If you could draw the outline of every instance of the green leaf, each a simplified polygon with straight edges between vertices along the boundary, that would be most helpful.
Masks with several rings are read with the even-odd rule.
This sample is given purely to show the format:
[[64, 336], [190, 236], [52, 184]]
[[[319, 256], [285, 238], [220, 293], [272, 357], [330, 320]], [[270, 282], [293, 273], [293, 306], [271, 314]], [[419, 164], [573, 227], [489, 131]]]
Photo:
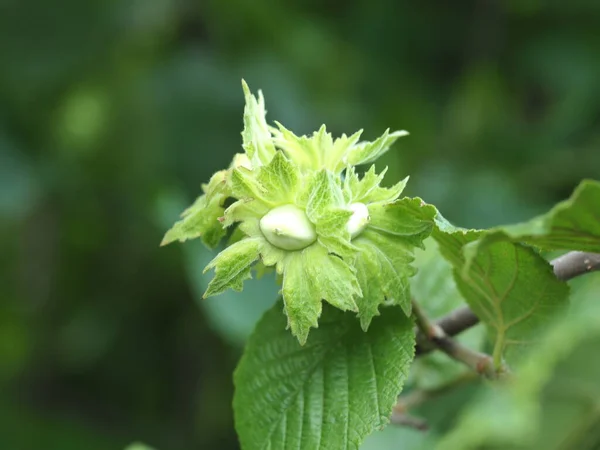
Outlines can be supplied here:
[[207, 202], [206, 196], [202, 194], [186, 211], [185, 216], [174, 224], [172, 228], [167, 231], [161, 242], [161, 246], [167, 245], [173, 242], [178, 241], [183, 242], [190, 239], [201, 237], [202, 241], [207, 247], [212, 248], [216, 247], [223, 237], [227, 233], [218, 219], [224, 215], [224, 208], [220, 205], [220, 201], [216, 197], [211, 203]]
[[233, 195], [239, 199], [255, 199], [269, 206], [274, 206], [294, 202], [299, 180], [299, 174], [297, 169], [281, 152], [277, 152], [269, 163], [265, 166], [253, 169], [249, 169], [242, 166], [233, 170], [231, 177], [231, 187]]
[[231, 185], [232, 195], [239, 199], [224, 212], [224, 226], [228, 226], [237, 221], [247, 222], [240, 227], [247, 235], [255, 235], [258, 231], [258, 223], [261, 217], [265, 215], [272, 208], [286, 204], [294, 204], [299, 178], [298, 170], [281, 152], [277, 152], [267, 166], [251, 169], [244, 167], [239, 167], [233, 170], [231, 176]]
[[256, 200], [268, 206], [273, 206], [276, 204], [268, 199], [268, 191], [258, 180], [257, 174], [260, 169], [249, 169], [242, 166], [233, 170], [231, 176], [231, 187], [233, 196], [238, 199], [243, 200], [251, 199]]
[[305, 344], [311, 327], [318, 327], [318, 318], [320, 317], [322, 309], [322, 303], [320, 294], [314, 287], [314, 283], [308, 276], [306, 269], [304, 252], [293, 252], [286, 259], [284, 266], [282, 288], [282, 294], [284, 302], [286, 315], [288, 319], [287, 327], [291, 329], [292, 335], [296, 336], [301, 345]]
[[321, 301], [324, 300], [342, 310], [357, 311], [357, 306], [355, 300], [361, 293], [354, 269], [337, 256], [329, 254], [325, 248], [317, 244], [309, 247], [300, 252], [291, 253], [286, 259], [283, 277], [283, 287], [282, 292], [289, 326], [293, 335], [297, 337], [300, 343], [304, 345], [311, 327], [317, 327], [319, 316], [321, 312]]
[[333, 208], [338, 208], [344, 205], [344, 197], [341, 189], [339, 177], [327, 170], [322, 170], [315, 173], [308, 183], [305, 194], [302, 195], [302, 203], [306, 202], [306, 214], [313, 223], [317, 223], [321, 218], [326, 217], [329, 210]]
[[237, 242], [218, 254], [207, 266], [204, 270], [205, 272], [215, 267], [215, 275], [209, 284], [204, 296], [206, 298], [221, 293], [230, 288], [237, 291], [242, 290], [244, 280], [251, 278], [250, 270], [252, 265], [259, 256], [259, 251], [263, 243], [262, 239], [254, 238], [248, 238]]
[[569, 290], [567, 284], [557, 279], [549, 263], [529, 247], [509, 242], [496, 242], [479, 251], [474, 259], [468, 264], [463, 251], [463, 247], [481, 236], [481, 232], [446, 228], [449, 232], [444, 232], [437, 228], [433, 233], [434, 238], [438, 241], [442, 254], [454, 267], [457, 286], [476, 315], [486, 324], [494, 342], [494, 358], [497, 368], [501, 364], [504, 351], [509, 362], [516, 360], [526, 347], [535, 344], [539, 339], [539, 333], [567, 306]]
[[261, 184], [266, 192], [269, 200], [282, 204], [294, 202], [299, 181], [299, 175], [298, 170], [293, 163], [288, 160], [279, 150], [268, 165], [260, 169], [258, 176], [258, 180]]
[[225, 236], [226, 232], [219, 219], [223, 216], [224, 212], [223, 203], [230, 193], [226, 182], [227, 176], [227, 171], [221, 171], [214, 174], [207, 185], [203, 185], [204, 194], [197, 198], [195, 202], [181, 214], [182, 219], [174, 224], [172, 228], [168, 230], [163, 239], [161, 245], [166, 245], [175, 241], [183, 242], [189, 239], [200, 237], [205, 245], [210, 248], [214, 248], [221, 240]]
[[318, 170], [326, 169], [338, 174], [344, 169], [347, 164], [347, 155], [354, 147], [363, 131], [361, 130], [350, 136], [343, 134], [340, 138], [333, 140], [332, 135], [326, 131], [325, 125], [321, 126], [319, 130], [310, 136], [297, 136], [278, 122], [275, 122], [278, 128], [271, 128], [273, 136], [273, 141], [278, 148], [282, 149], [288, 157], [298, 165], [301, 169]]
[[335, 173], [339, 173], [344, 169], [347, 164], [347, 153], [353, 148], [360, 138], [363, 130], [360, 130], [350, 136], [344, 134], [333, 142], [333, 146], [324, 154], [325, 166], [326, 168], [335, 172]]
[[374, 164], [364, 175], [361, 180], [352, 166], [348, 168], [344, 182], [344, 193], [348, 201], [354, 202], [371, 203], [387, 203], [396, 200], [400, 195], [404, 189], [408, 181], [408, 177], [390, 188], [384, 188], [379, 186], [382, 181], [387, 170], [387, 168], [382, 171], [378, 176], [375, 172]]
[[298, 203], [306, 206], [306, 214], [315, 225], [319, 238], [319, 242], [331, 252], [346, 258], [352, 257], [357, 250], [350, 242], [350, 234], [346, 226], [348, 219], [352, 216], [352, 212], [347, 208], [339, 177], [327, 170], [322, 170], [314, 173], [308, 181], [307, 185], [298, 198]]
[[357, 271], [357, 275], [363, 296], [357, 300], [362, 327], [366, 330], [374, 316], [378, 314], [379, 305], [387, 301], [401, 306], [407, 315], [411, 312], [411, 304], [409, 278], [415, 274], [415, 270], [411, 265], [414, 247], [422, 247], [422, 242], [431, 232], [436, 211], [433, 207], [424, 204], [421, 199], [404, 198], [392, 204], [385, 205], [377, 204], [368, 205], [371, 221], [368, 226], [352, 243], [361, 250], [357, 255], [355, 264]]
[[356, 277], [354, 268], [339, 257], [328, 253], [327, 249], [319, 245], [313, 245], [305, 250], [306, 266], [305, 264], [307, 274], [314, 283], [319, 293], [320, 297], [332, 305], [342, 310], [346, 310], [357, 311], [357, 306], [354, 299], [362, 294]]
[[242, 80], [242, 85], [245, 97], [244, 122], [244, 130], [242, 131], [243, 147], [252, 163], [253, 167], [268, 164], [274, 155], [276, 151], [272, 141], [272, 137], [266, 122], [266, 113], [263, 94], [259, 89], [258, 94], [258, 99], [252, 95], [248, 86], [244, 80]]
[[552, 450], [597, 448], [600, 443], [598, 406], [600, 370], [600, 306], [595, 293], [580, 302], [575, 308], [540, 335], [540, 344], [528, 356], [526, 363], [521, 366], [517, 377], [510, 383], [489, 387], [472, 403], [440, 445], [440, 450], [464, 450], [486, 448], [531, 450], [544, 449]]
[[[432, 320], [438, 319], [465, 305], [465, 300], [458, 289], [454, 278], [452, 266], [443, 258], [436, 241], [430, 236], [424, 241], [425, 249], [416, 249], [415, 254], [415, 260], [414, 264], [418, 269], [417, 274], [410, 279], [411, 296], [417, 301]], [[434, 351], [417, 359], [411, 368], [411, 384], [422, 389], [434, 389], [457, 378], [465, 372], [465, 368], [441, 352]], [[481, 325], [470, 328], [453, 338], [471, 349], [481, 351], [485, 340], [485, 328]]]
[[324, 307], [320, 327], [312, 332], [305, 346], [301, 347], [295, 339], [284, 330], [285, 321], [280, 302], [263, 316], [250, 339], [234, 376], [236, 390], [233, 401], [236, 426], [243, 450], [261, 449], [296, 450], [333, 449], [337, 450], [358, 449], [365, 437], [387, 423], [397, 396], [400, 392], [414, 354], [414, 335], [412, 322], [397, 309], [391, 308], [377, 321], [368, 333], [363, 332], [353, 314], [344, 313], [331, 307]]
[[279, 122], [275, 122], [278, 128], [271, 128], [274, 144], [285, 153], [287, 157], [291, 159], [300, 169], [304, 170], [308, 169], [317, 170], [323, 168], [322, 159], [322, 152], [315, 144], [314, 139], [306, 136], [297, 136], [291, 131], [287, 129]]
[[349, 151], [347, 158], [347, 163], [351, 165], [356, 165], [370, 163], [377, 159], [389, 150], [390, 146], [400, 137], [408, 135], [408, 132], [404, 131], [397, 131], [390, 133], [388, 128], [383, 135], [373, 142], [363, 142], [356, 145]]
[[316, 227], [319, 242], [331, 253], [333, 253], [343, 258], [352, 258], [358, 250], [356, 247], [351, 244], [350, 238], [350, 234], [347, 230], [347, 225], [348, 221], [352, 215], [352, 212], [344, 209], [330, 209], [322, 219], [317, 222]]
[[480, 249], [493, 242], [502, 241], [514, 241], [523, 242], [545, 250], [576, 250], [590, 252], [600, 252], [600, 181], [584, 180], [575, 190], [570, 198], [558, 204], [547, 213], [523, 223], [494, 228], [484, 233], [480, 240], [466, 249], [466, 253], [469, 260], [474, 257]]
[[406, 197], [391, 204], [374, 204], [368, 205], [371, 221], [368, 228], [391, 239], [401, 240], [412, 246], [422, 248], [423, 246], [422, 241], [432, 232], [436, 210], [433, 206], [424, 203], [421, 198], [410, 198]]
[[229, 227], [235, 223], [240, 222], [237, 228], [241, 231], [243, 235], [254, 237], [257, 236], [262, 236], [259, 226], [260, 218], [269, 211], [269, 207], [259, 200], [249, 198], [245, 198], [235, 202], [224, 211], [223, 215], [222, 224], [225, 228]]

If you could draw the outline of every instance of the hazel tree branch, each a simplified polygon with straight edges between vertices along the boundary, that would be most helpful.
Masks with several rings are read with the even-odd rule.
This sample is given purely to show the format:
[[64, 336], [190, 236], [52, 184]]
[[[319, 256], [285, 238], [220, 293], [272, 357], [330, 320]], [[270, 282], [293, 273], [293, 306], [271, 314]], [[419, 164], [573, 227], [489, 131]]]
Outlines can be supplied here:
[[450, 357], [462, 363], [474, 371], [488, 378], [493, 379], [497, 378], [500, 372], [506, 372], [508, 369], [502, 369], [497, 373], [491, 356], [471, 349], [454, 340], [449, 336], [445, 332], [438, 324], [429, 320], [425, 313], [417, 302], [413, 301], [412, 306], [416, 324], [419, 331], [427, 340], [431, 345], [445, 353]]
[[600, 254], [583, 252], [573, 251], [559, 257], [551, 261], [556, 277], [561, 280], [566, 281], [581, 275], [594, 271], [600, 270]]
[[[561, 280], [566, 281], [587, 273], [600, 270], [600, 254], [574, 251], [558, 257], [550, 262], [557, 278]], [[465, 306], [456, 310], [436, 321], [436, 325], [442, 329], [447, 336], [455, 336], [479, 323], [479, 318], [471, 311], [469, 307]], [[429, 352], [437, 348], [421, 336], [417, 340], [416, 356], [421, 355]]]

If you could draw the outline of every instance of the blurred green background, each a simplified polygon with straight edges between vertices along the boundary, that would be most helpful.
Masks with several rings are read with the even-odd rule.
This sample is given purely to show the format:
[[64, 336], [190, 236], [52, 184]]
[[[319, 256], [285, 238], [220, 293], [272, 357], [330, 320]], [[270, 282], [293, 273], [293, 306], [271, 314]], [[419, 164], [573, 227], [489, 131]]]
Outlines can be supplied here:
[[[387, 127], [410, 131], [377, 166], [389, 165], [388, 181], [411, 175], [407, 193], [436, 204], [450, 220], [461, 226], [480, 227], [526, 219], [566, 197], [583, 177], [600, 178], [600, 1], [586, 0], [438, 1], [361, 0], [279, 1], [271, 0], [0, 0], [0, 448], [10, 450], [116, 450], [137, 439], [163, 450], [238, 449], [231, 413], [232, 373], [252, 323], [274, 300], [277, 288], [271, 279], [249, 282], [246, 292], [199, 300], [208, 279], [200, 273], [212, 255], [196, 242], [159, 248], [162, 235], [213, 172], [225, 166], [240, 148], [243, 104], [240, 78], [265, 94], [270, 121], [278, 120], [297, 133], [310, 133], [324, 122], [335, 135], [364, 128], [366, 138], [378, 137]], [[384, 448], [383, 441], [371, 440], [371, 448]]]

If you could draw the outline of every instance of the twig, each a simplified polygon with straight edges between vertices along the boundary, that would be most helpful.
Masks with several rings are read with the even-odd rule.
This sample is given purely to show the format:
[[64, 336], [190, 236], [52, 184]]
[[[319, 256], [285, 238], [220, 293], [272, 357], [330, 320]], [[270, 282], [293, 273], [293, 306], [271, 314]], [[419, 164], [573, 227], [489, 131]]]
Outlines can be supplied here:
[[429, 427], [427, 423], [424, 419], [420, 418], [404, 413], [399, 413], [394, 410], [390, 418], [390, 423], [395, 425], [408, 427], [416, 429], [420, 431], [427, 431]]
[[559, 257], [551, 261], [555, 274], [558, 279], [566, 281], [581, 275], [594, 271], [600, 270], [600, 254], [573, 251]]
[[[463, 306], [453, 311], [447, 315], [436, 321], [436, 325], [442, 329], [447, 336], [452, 337], [459, 334], [463, 331], [472, 327], [479, 323], [479, 319], [471, 310], [468, 306]], [[426, 337], [421, 334], [417, 334], [416, 356], [425, 354], [435, 349], [435, 347]]]
[[[600, 270], [600, 254], [573, 251], [566, 254], [555, 259], [550, 262], [557, 278], [564, 281], [567, 281], [578, 276], [591, 272]], [[479, 318], [466, 306], [460, 308], [441, 318], [436, 323], [445, 333], [448, 336], [454, 336], [475, 325], [479, 322]], [[420, 355], [429, 352], [435, 348], [421, 337], [417, 341], [416, 355]]]
[[421, 430], [425, 430], [428, 428], [425, 420], [409, 415], [410, 410], [426, 402], [431, 399], [438, 397], [463, 385], [472, 382], [478, 378], [475, 373], [470, 371], [464, 373], [451, 381], [433, 389], [415, 389], [399, 397], [397, 402], [393, 409], [391, 420], [392, 424], [403, 426], [407, 426]]
[[468, 306], [463, 306], [451, 312], [437, 321], [436, 324], [443, 329], [448, 336], [454, 336], [471, 327], [477, 324], [479, 321], [478, 317], [472, 312]]
[[412, 304], [413, 312], [418, 329], [434, 346], [442, 351], [452, 358], [464, 364], [476, 372], [488, 378], [493, 379], [497, 378], [500, 372], [504, 371], [501, 367], [498, 373], [494, 367], [492, 358], [486, 354], [472, 350], [455, 341], [450, 337], [445, 334], [444, 330], [435, 323], [429, 321], [426, 315], [417, 302], [413, 301]]

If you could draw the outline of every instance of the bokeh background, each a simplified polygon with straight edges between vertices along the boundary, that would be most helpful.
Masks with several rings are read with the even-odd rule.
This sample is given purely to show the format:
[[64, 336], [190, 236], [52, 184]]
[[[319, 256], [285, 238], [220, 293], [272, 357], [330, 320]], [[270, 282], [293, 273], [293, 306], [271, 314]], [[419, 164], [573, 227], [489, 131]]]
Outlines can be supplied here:
[[[378, 166], [389, 165], [388, 181], [411, 175], [408, 192], [437, 205], [448, 219], [464, 227], [485, 227], [529, 218], [568, 196], [581, 178], [600, 178], [600, 1], [476, 0], [469, 1], [331, 0], [0, 0], [0, 448], [10, 450], [116, 450], [137, 439], [163, 450], [237, 449], [231, 410], [232, 372], [255, 320], [275, 299], [277, 288], [271, 279], [250, 282], [243, 295], [227, 293], [203, 302], [199, 297], [208, 282], [201, 270], [212, 255], [196, 242], [159, 248], [163, 233], [200, 191], [200, 185], [240, 151], [243, 103], [240, 79], [265, 92], [269, 117], [300, 133], [310, 133], [324, 123], [336, 134], [365, 128], [364, 138], [377, 138], [386, 128], [410, 130]], [[395, 431], [369, 448], [399, 448]]]

